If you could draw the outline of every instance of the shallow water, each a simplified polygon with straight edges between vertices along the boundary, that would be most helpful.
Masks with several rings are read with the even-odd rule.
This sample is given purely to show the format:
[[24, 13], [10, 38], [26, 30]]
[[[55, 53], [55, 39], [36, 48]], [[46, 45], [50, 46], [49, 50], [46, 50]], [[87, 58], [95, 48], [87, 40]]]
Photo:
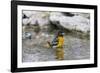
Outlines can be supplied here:
[[[31, 62], [46, 61], [57, 61], [57, 59], [55, 57], [55, 48], [47, 48], [42, 46], [44, 43], [45, 45], [45, 39], [40, 38], [42, 39], [38, 40], [34, 39], [29, 40], [31, 39], [24, 39], [22, 45], [23, 43], [22, 48], [23, 46], [22, 50], [23, 54], [22, 52], [22, 62]], [[90, 40], [86, 39], [81, 39], [76, 37], [72, 37], [72, 36], [67, 35], [65, 36], [64, 37], [65, 40], [64, 45], [64, 60], [76, 60], [89, 59], [90, 57]]]

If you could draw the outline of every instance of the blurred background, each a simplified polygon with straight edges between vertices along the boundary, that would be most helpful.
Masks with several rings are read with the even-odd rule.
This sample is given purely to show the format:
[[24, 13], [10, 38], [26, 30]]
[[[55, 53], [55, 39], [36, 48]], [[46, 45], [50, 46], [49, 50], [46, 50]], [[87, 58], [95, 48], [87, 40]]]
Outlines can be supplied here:
[[48, 48], [47, 45], [47, 41], [48, 41], [52, 42], [53, 38], [54, 38], [56, 33], [60, 30], [64, 32], [64, 60], [72, 60], [89, 59], [90, 57], [90, 14], [88, 13], [84, 13], [66, 12], [60, 12], [42, 11], [37, 11], [23, 10], [22, 13], [22, 48], [23, 46], [22, 55], [22, 62], [26, 62], [43, 61], [58, 61], [55, 58], [55, 48]]

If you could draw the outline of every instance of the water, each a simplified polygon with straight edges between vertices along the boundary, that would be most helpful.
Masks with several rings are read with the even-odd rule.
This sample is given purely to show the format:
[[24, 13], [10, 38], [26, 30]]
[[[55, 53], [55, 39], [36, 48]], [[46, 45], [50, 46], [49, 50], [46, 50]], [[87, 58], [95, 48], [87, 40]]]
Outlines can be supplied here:
[[[55, 49], [53, 48], [47, 48], [42, 46], [45, 44], [46, 44], [46, 40], [43, 38], [39, 39], [31, 39], [31, 40], [29, 39], [23, 40], [23, 44], [22, 53], [23, 51], [22, 56], [22, 61], [25, 62], [34, 62], [49, 61], [57, 61], [57, 59], [55, 57]], [[64, 38], [65, 38], [64, 47], [64, 60], [76, 60], [89, 59], [90, 57], [90, 40], [86, 39], [81, 39], [77, 37], [73, 37], [69, 35], [65, 35]], [[38, 45], [38, 42], [42, 42], [40, 43]]]

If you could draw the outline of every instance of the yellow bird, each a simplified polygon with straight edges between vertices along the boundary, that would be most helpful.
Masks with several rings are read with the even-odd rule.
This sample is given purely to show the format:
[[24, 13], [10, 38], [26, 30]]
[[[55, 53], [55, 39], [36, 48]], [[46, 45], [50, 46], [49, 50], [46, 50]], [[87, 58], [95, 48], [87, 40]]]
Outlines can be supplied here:
[[63, 47], [64, 43], [64, 37], [62, 36], [58, 36], [58, 42], [56, 50], [56, 58], [59, 60], [63, 60], [64, 58], [64, 51]]

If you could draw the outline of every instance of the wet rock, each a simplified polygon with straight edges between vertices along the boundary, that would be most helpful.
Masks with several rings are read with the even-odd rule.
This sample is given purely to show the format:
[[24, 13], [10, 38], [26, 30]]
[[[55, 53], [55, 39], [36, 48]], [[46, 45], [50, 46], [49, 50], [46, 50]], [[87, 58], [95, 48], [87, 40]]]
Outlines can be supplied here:
[[22, 38], [25, 39], [31, 39], [32, 38], [32, 34], [28, 32], [24, 32], [22, 35]]
[[[72, 30], [75, 29], [73, 30], [78, 30], [84, 32], [90, 31], [90, 20], [89, 22], [90, 18], [89, 20], [90, 15], [87, 13], [72, 13], [64, 12], [66, 13], [60, 12], [44, 12], [40, 11], [42, 12], [36, 11], [23, 11], [23, 14], [29, 18], [24, 18], [23, 20], [23, 24], [26, 25], [26, 24], [35, 25], [38, 23], [41, 29], [44, 29], [42, 28], [46, 25], [47, 26], [49, 26], [49, 24], [52, 25], [58, 25], [56, 26], [60, 28], [62, 25], [63, 28]], [[53, 24], [50, 24], [51, 21]]]

